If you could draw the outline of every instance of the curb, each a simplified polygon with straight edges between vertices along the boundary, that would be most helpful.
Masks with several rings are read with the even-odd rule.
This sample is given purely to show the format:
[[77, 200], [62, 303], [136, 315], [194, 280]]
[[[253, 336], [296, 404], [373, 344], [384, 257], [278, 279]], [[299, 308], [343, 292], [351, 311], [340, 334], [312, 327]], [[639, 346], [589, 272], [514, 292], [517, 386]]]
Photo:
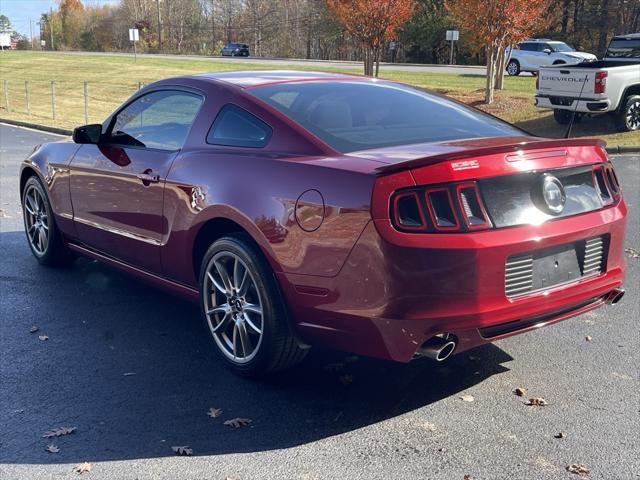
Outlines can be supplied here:
[[607, 153], [612, 154], [638, 153], [640, 153], [640, 146], [624, 146], [620, 145], [620, 146], [611, 147], [607, 147], [606, 149]]
[[72, 135], [72, 131], [70, 130], [54, 127], [50, 127], [48, 126], [10, 119], [0, 118], [0, 123], [16, 126], [23, 127], [55, 134], [68, 136]]
[[[31, 123], [22, 121], [0, 118], [0, 123], [2, 123], [15, 126], [24, 127], [55, 134], [69, 136], [73, 134], [71, 130]], [[619, 154], [640, 153], [640, 146], [628, 146], [618, 145], [620, 146], [606, 147], [607, 154]]]

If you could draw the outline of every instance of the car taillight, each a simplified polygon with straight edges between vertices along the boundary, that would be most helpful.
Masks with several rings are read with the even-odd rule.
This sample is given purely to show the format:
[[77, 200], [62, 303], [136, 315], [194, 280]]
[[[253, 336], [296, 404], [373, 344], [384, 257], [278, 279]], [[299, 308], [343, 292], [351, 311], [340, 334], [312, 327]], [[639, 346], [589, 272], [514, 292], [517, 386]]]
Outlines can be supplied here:
[[393, 201], [396, 224], [402, 229], [407, 230], [423, 230], [426, 226], [425, 218], [419, 203], [419, 198], [417, 192], [413, 191], [408, 192], [404, 192], [396, 195]]
[[490, 228], [489, 218], [482, 201], [476, 184], [472, 182], [470, 183], [461, 184], [456, 187], [457, 195], [467, 228], [472, 229]]
[[593, 170], [594, 185], [604, 205], [610, 205], [613, 201], [613, 196], [608, 183], [605, 167], [601, 166], [596, 166]]
[[606, 180], [614, 199], [618, 199], [621, 195], [621, 190], [619, 182], [616, 174], [612, 164], [608, 163], [604, 168], [604, 172]]
[[395, 228], [401, 231], [426, 233], [451, 232], [459, 232], [491, 228], [491, 223], [480, 195], [479, 190], [475, 181], [434, 187], [427, 187], [401, 191], [394, 194], [392, 198], [391, 218]]
[[601, 94], [605, 93], [606, 87], [606, 79], [608, 75], [608, 71], [604, 71], [600, 72], [596, 72], [595, 77], [594, 94]]

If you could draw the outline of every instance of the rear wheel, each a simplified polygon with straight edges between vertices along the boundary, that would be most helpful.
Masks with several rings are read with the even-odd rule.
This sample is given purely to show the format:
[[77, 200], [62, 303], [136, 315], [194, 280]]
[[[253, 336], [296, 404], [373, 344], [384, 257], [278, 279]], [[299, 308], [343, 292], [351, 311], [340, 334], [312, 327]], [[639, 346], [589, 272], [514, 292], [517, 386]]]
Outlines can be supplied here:
[[59, 266], [67, 264], [73, 260], [73, 256], [63, 243], [62, 236], [55, 222], [52, 209], [45, 189], [38, 177], [33, 175], [26, 181], [22, 195], [22, 207], [25, 230], [29, 246], [34, 256], [40, 264], [50, 266]]
[[286, 309], [273, 273], [257, 247], [243, 234], [223, 238], [213, 243], [206, 253], [201, 266], [200, 287], [202, 314], [213, 341], [216, 351], [226, 365], [237, 373], [246, 376], [261, 376], [291, 367], [303, 359], [308, 349], [301, 347], [294, 334], [287, 318]]
[[632, 95], [625, 98], [620, 109], [616, 115], [616, 125], [619, 131], [635, 131], [640, 129], [640, 95]]
[[569, 110], [558, 109], [554, 109], [553, 112], [554, 118], [557, 123], [564, 125], [566, 125], [570, 123], [572, 115], [572, 112]]
[[507, 65], [506, 70], [509, 76], [518, 76], [520, 73], [520, 65], [518, 61], [513, 59], [511, 59]]

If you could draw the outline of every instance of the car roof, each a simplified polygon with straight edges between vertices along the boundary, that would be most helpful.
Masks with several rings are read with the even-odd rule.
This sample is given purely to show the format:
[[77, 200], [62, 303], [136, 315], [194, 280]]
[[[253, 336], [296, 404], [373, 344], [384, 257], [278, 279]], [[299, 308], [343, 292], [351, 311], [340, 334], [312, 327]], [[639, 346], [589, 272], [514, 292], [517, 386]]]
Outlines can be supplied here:
[[213, 72], [194, 75], [194, 78], [222, 81], [244, 88], [262, 86], [277, 83], [287, 83], [320, 80], [351, 80], [374, 81], [369, 78], [346, 74], [307, 71], [289, 70], [275, 70], [261, 71], [241, 71], [219, 72]]

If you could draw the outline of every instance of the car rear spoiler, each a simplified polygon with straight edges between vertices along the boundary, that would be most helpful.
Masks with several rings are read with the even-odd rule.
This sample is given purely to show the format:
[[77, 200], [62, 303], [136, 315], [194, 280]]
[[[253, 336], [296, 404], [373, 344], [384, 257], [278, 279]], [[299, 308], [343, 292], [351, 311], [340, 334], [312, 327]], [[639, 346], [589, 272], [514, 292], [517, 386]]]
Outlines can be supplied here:
[[452, 143], [444, 144], [451, 149], [443, 153], [438, 153], [412, 159], [403, 162], [393, 163], [375, 168], [377, 174], [382, 175], [439, 163], [450, 160], [467, 159], [473, 157], [504, 153], [511, 153], [539, 149], [566, 147], [578, 147], [591, 146], [604, 148], [607, 144], [603, 140], [586, 138], [554, 139], [532, 138], [525, 141], [475, 147], [465, 142]]

